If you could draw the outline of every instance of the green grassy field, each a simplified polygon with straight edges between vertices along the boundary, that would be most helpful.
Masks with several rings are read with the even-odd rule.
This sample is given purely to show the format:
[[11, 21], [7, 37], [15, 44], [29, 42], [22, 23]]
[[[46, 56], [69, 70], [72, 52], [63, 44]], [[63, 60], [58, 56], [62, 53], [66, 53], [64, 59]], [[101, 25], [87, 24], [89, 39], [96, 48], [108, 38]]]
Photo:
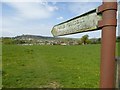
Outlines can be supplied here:
[[2, 53], [3, 73], [3, 82], [2, 80], [3, 87], [16, 88], [16, 87], [19, 88], [98, 88], [99, 86], [99, 76], [100, 56], [100, 45], [98, 44], [94, 45], [90, 45], [72, 46], [34, 46], [30, 46], [10, 45], [3, 45], [2, 49]]

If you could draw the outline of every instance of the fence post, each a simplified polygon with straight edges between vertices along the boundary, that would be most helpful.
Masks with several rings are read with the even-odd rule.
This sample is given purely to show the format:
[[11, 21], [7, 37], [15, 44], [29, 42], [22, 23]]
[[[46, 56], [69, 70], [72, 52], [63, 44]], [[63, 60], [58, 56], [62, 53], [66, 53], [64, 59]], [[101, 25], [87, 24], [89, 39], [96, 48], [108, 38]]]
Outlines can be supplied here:
[[118, 1], [114, 0], [114, 2], [104, 2], [107, 0], [103, 0], [103, 3], [98, 9], [99, 12], [102, 12], [102, 20], [98, 22], [100, 23], [97, 23], [100, 25], [98, 26], [102, 28], [102, 39], [101, 43], [102, 41], [101, 46], [101, 57], [100, 72], [100, 88], [115, 88], [115, 55], [116, 39], [116, 30], [117, 22], [116, 17], [117, 13], [116, 15], [117, 9], [117, 2]]

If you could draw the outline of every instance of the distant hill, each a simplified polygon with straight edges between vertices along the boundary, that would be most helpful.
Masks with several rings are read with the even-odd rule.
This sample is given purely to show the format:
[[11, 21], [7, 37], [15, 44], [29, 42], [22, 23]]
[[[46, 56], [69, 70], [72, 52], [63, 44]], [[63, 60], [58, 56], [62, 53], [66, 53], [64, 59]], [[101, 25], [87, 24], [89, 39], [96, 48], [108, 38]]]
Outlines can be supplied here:
[[36, 39], [49, 39], [47, 40], [55, 39], [59, 39], [61, 38], [49, 37], [42, 36], [32, 35], [20, 35], [22, 36], [17, 36], [13, 38], [16, 39], [29, 39], [27, 38]]
[[40, 36], [34, 35], [23, 35], [19, 36], [13, 37], [14, 40], [19, 40], [20, 41], [21, 39], [23, 45], [24, 43], [27, 44], [25, 43], [29, 44], [27, 43], [32, 44], [34, 44], [45, 45], [43, 44], [48, 45], [62, 45], [60, 44], [69, 45], [74, 45], [78, 44], [80, 39], [70, 38], [65, 38], [51, 37]]
[[42, 39], [47, 40], [64, 40], [62, 39], [66, 40], [64, 39], [69, 40], [78, 40], [80, 38], [67, 38], [63, 37], [65, 38], [57, 37], [49, 37], [43, 36], [31, 35], [23, 35], [19, 36], [13, 37], [13, 39], [34, 39], [38, 40]]

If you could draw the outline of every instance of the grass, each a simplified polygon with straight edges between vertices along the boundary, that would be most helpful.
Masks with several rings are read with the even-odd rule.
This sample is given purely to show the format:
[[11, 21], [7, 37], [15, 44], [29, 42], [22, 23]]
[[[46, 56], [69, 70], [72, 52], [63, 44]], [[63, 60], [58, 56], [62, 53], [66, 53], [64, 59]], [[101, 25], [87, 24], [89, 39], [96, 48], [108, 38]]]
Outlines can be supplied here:
[[98, 44], [94, 45], [90, 45], [72, 46], [39, 46], [35, 45], [31, 46], [9, 45], [3, 45], [2, 50], [3, 75], [3, 87], [8, 88], [56, 88], [98, 88], [99, 86], [99, 81], [100, 53], [100, 45]]

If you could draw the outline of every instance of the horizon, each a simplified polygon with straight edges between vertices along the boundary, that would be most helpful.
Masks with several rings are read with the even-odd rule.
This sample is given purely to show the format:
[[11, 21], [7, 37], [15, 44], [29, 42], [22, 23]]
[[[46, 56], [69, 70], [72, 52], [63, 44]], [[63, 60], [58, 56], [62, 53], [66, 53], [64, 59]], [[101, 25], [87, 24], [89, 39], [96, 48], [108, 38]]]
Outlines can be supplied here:
[[[50, 38], [48, 37], [53, 38], [69, 38], [71, 37], [59, 37], [49, 36], [36, 35], [25, 34], [21, 34], [23, 35], [12, 36], [10, 37], [6, 36], [0, 37], [1, 38], [13, 38], [21, 36], [34, 36], [43, 37]], [[74, 38], [76, 37], [72, 37], [70, 38], [72, 39], [79, 39], [79, 37]], [[88, 38], [91, 39], [95, 39], [93, 38]], [[80, 36], [80, 38], [81, 38], [81, 37]], [[96, 37], [96, 39], [97, 39], [97, 38]]]
[[[45, 36], [35, 35], [23, 34], [24, 35], [20, 35], [11, 37], [6, 36], [4, 37], [0, 37], [1, 38], [13, 38], [17, 37], [21, 36], [19, 37], [24, 36], [34, 36], [39, 37], [52, 38], [64, 38], [75, 39], [79, 39], [83, 37], [75, 37], [77, 38], [73, 37], [69, 38], [71, 37], [59, 37], [49, 36]], [[90, 38], [88, 37], [90, 39], [99, 39], [100, 38], [101, 40], [101, 37]], [[120, 37], [120, 36], [117, 36], [116, 37], [117, 40], [117, 37]], [[86, 35], [87, 35], [87, 34], [86, 33]], [[89, 36], [89, 35], [88, 34], [88, 36]]]

